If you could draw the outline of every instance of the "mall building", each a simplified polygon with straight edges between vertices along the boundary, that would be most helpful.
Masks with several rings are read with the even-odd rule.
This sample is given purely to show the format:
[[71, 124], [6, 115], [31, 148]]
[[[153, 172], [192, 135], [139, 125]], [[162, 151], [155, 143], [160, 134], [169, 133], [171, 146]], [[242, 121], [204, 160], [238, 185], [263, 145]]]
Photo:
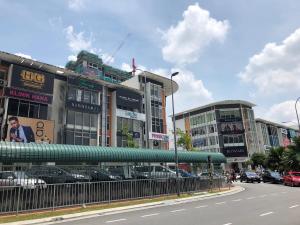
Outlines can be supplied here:
[[297, 129], [287, 126], [262, 119], [258, 118], [257, 117], [256, 122], [257, 132], [259, 148], [262, 152], [268, 153], [271, 148], [282, 147], [286, 147], [291, 144], [292, 144], [293, 140], [293, 138], [299, 136], [299, 132]]
[[267, 153], [270, 148], [279, 147], [285, 147], [291, 144], [294, 137], [299, 136], [299, 131], [290, 127], [261, 119], [255, 119], [253, 108], [254, 104], [246, 101], [236, 100], [227, 100], [216, 102], [175, 114], [176, 127], [186, 132], [190, 133], [192, 140], [193, 148], [200, 151], [222, 152], [227, 158], [227, 167], [235, 169], [241, 168], [246, 166], [244, 163], [249, 160], [252, 154], [256, 152]]
[[243, 163], [247, 161], [252, 153], [256, 152], [258, 148], [255, 121], [253, 109], [255, 105], [247, 101], [235, 100], [227, 100], [213, 103], [179, 113], [175, 114], [176, 127], [186, 132], [190, 133], [192, 138], [193, 148], [200, 151], [222, 152], [226, 157], [229, 165], [230, 163], [233, 168], [242, 167]]
[[[26, 142], [84, 145], [121, 147], [128, 146], [128, 135], [133, 139], [135, 147], [146, 147], [160, 149], [168, 149], [168, 140], [166, 122], [166, 97], [171, 95], [171, 84], [173, 84], [173, 90], [178, 91], [177, 83], [167, 78], [145, 71], [137, 75], [104, 64], [101, 58], [94, 54], [82, 50], [77, 57], [77, 61], [68, 62], [65, 69], [56, 66], [4, 52], [0, 52], [0, 92], [1, 96], [0, 107], [1, 139], [8, 141], [20, 140]], [[24, 127], [21, 135], [12, 127], [16, 120]], [[23, 137], [16, 139], [19, 135]]]

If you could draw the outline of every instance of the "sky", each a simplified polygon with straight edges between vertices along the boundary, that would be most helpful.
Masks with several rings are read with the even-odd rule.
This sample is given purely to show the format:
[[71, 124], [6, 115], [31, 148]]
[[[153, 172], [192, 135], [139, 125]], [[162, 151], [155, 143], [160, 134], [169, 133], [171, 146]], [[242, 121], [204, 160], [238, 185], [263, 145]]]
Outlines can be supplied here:
[[[290, 125], [296, 124], [295, 101], [300, 94], [300, 0], [238, 0], [208, 0], [198, 1], [166, 0], [162, 1], [156, 0], [54, 0], [45, 1], [35, 0], [18, 1], [14, 0], [0, 0], [0, 50], [59, 66], [64, 66], [68, 60], [76, 59], [77, 52], [84, 49], [97, 54], [112, 66], [126, 70], [131, 70], [131, 61], [134, 57], [138, 67], [168, 77], [177, 70], [180, 74], [174, 78], [179, 86], [179, 90], [175, 95], [175, 112], [179, 112], [216, 101], [231, 99], [245, 100], [254, 103], [255, 116], [277, 122], [286, 122]], [[171, 114], [171, 98], [167, 99], [167, 115]]]

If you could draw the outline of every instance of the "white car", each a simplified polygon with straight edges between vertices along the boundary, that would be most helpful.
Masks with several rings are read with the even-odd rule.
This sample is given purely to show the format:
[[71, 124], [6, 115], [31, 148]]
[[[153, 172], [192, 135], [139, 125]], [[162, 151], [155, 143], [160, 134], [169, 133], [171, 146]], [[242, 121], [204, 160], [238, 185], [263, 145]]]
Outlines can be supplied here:
[[46, 182], [41, 179], [39, 179], [32, 177], [28, 176], [25, 172], [21, 171], [1, 171], [0, 174], [0, 189], [11, 189], [17, 187], [21, 187], [24, 189], [30, 189], [43, 188], [47, 188], [47, 186]]

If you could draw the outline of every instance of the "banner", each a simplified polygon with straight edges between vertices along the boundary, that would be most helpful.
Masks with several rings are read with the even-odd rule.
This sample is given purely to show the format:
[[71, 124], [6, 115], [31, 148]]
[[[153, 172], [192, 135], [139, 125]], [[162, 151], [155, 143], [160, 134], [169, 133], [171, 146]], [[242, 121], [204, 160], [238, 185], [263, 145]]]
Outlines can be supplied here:
[[169, 140], [169, 136], [166, 134], [161, 133], [149, 132], [149, 139], [152, 140], [159, 140], [164, 142], [168, 142]]
[[16, 65], [14, 65], [11, 80], [11, 86], [13, 87], [30, 90], [32, 91], [36, 91], [40, 93], [53, 94], [54, 76], [53, 74], [31, 69], [24, 67]]
[[28, 143], [32, 142], [39, 143], [53, 143], [54, 139], [54, 121], [37, 119], [22, 117], [8, 116], [8, 129], [6, 141], [17, 142], [21, 142]]

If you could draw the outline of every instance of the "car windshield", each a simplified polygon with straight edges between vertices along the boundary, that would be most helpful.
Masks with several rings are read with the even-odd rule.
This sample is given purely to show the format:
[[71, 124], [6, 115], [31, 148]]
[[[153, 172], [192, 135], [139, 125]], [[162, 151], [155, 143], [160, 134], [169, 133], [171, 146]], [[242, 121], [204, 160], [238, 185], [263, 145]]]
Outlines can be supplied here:
[[256, 176], [258, 175], [254, 172], [246, 172], [246, 175], [251, 176]]
[[278, 177], [281, 175], [277, 172], [271, 172], [271, 176]]
[[14, 172], [14, 173], [16, 177], [16, 178], [21, 179], [28, 179], [33, 177], [29, 175], [25, 172], [21, 171], [18, 171]]
[[300, 177], [300, 173], [291, 173], [292, 176], [295, 176]]

